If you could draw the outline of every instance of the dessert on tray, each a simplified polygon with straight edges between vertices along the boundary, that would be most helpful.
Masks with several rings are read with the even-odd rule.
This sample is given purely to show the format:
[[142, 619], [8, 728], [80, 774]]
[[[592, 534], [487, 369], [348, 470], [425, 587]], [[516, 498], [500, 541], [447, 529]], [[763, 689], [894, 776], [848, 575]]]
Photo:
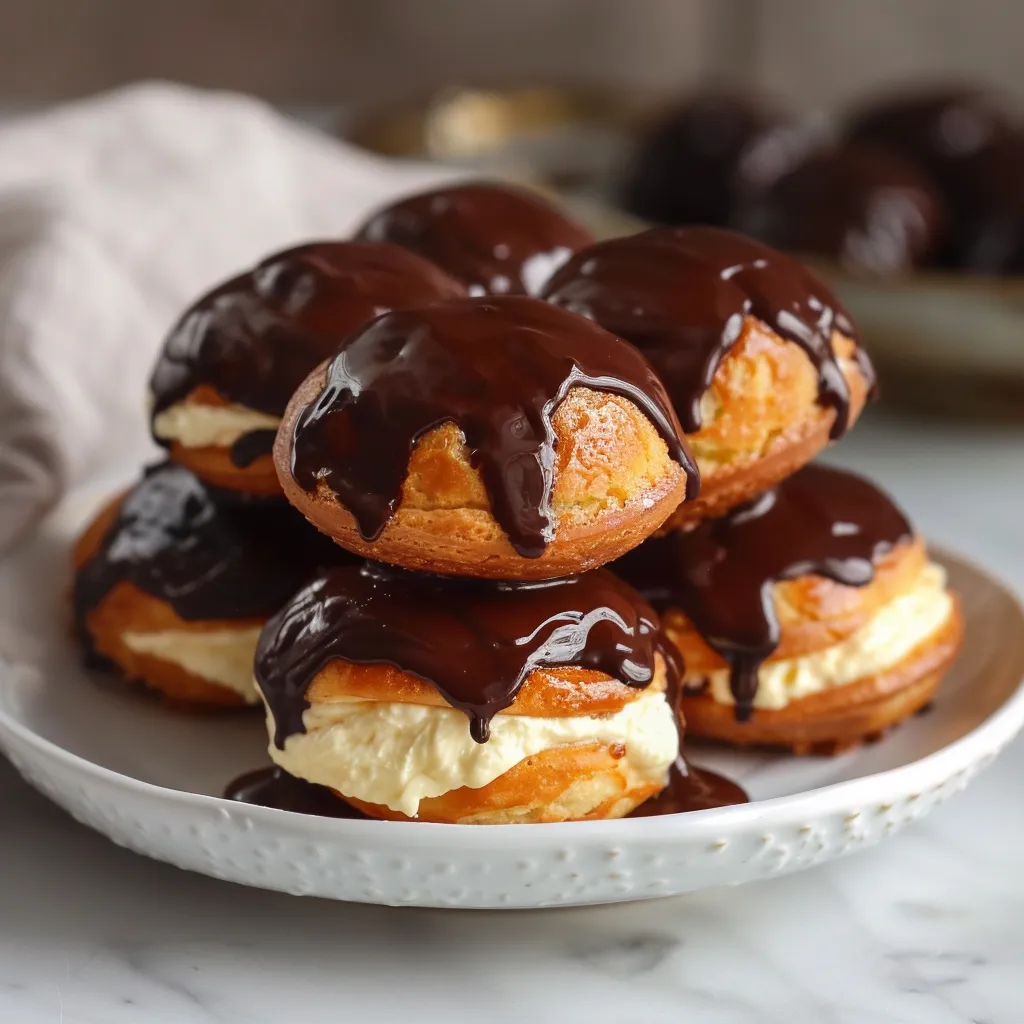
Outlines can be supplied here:
[[171, 456], [97, 516], [76, 547], [75, 617], [86, 654], [184, 704], [265, 705], [271, 767], [231, 782], [228, 797], [309, 814], [467, 824], [532, 823], [677, 813], [744, 801], [738, 785], [688, 765], [680, 747], [687, 735], [829, 753], [871, 739], [928, 703], [961, 642], [958, 602], [902, 512], [868, 481], [809, 461], [855, 424], [875, 379], [850, 317], [824, 284], [793, 258], [721, 227], [662, 228], [599, 244], [542, 199], [512, 188], [472, 183], [404, 199], [370, 217], [354, 242], [317, 242], [276, 255], [202, 298], [173, 329], [153, 376], [154, 432]]

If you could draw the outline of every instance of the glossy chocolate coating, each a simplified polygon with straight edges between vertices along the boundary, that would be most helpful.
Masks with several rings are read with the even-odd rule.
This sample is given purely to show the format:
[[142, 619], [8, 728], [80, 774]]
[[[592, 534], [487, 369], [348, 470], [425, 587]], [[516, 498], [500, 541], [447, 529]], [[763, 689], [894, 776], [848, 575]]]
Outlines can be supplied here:
[[1012, 119], [997, 98], [979, 89], [954, 85], [930, 87], [900, 92], [878, 100], [853, 113], [847, 123], [847, 136], [852, 140], [874, 144], [914, 160], [946, 189], [956, 189], [961, 162], [1012, 130]]
[[433, 190], [397, 202], [375, 213], [356, 233], [356, 238], [402, 246], [429, 259], [466, 285], [470, 295], [536, 295], [554, 271], [575, 252], [594, 241], [589, 232], [532, 191], [501, 185], [476, 182]]
[[668, 785], [658, 794], [642, 803], [630, 813], [629, 817], [642, 817], [683, 813], [745, 803], [750, 800], [742, 787], [727, 778], [709, 770], [697, 768], [680, 756], [670, 769]]
[[297, 813], [324, 817], [365, 819], [366, 815], [339, 798], [328, 788], [291, 776], [275, 765], [246, 773], [229, 783], [224, 792], [224, 797], [233, 801]]
[[292, 473], [298, 485], [311, 492], [324, 483], [354, 516], [364, 539], [375, 540], [397, 508], [412, 449], [421, 437], [447, 421], [459, 426], [488, 493], [494, 517], [523, 557], [539, 557], [554, 533], [551, 508], [555, 439], [551, 418], [572, 386], [582, 386], [623, 396], [635, 404], [651, 421], [689, 477], [691, 495], [699, 482], [667, 395], [651, 367], [634, 348], [586, 320], [535, 299], [515, 296], [458, 300], [385, 316], [352, 335], [331, 366], [319, 397], [301, 411], [292, 440]]
[[955, 266], [968, 272], [990, 274], [1024, 274], [1024, 131], [1001, 138], [965, 160], [960, 179], [960, 210], [951, 260]]
[[639, 594], [604, 569], [532, 585], [429, 576], [369, 564], [363, 567], [344, 567], [321, 574], [268, 622], [257, 645], [255, 678], [276, 723], [275, 743], [281, 748], [289, 735], [304, 732], [303, 713], [309, 706], [305, 693], [313, 678], [334, 658], [356, 664], [391, 665], [434, 686], [448, 704], [468, 714], [473, 739], [485, 743], [493, 715], [510, 706], [528, 675], [535, 669], [577, 666], [598, 671], [629, 686], [646, 687], [654, 677], [656, 657], [662, 646], [657, 616]]
[[536, 294], [553, 271], [575, 251], [594, 241], [588, 232], [537, 194], [524, 190], [495, 184], [471, 183], [431, 191], [403, 199], [375, 213], [359, 230], [356, 237], [376, 242], [387, 242], [402, 246], [427, 258], [464, 283], [471, 295]]
[[73, 598], [78, 633], [87, 648], [92, 647], [86, 619], [116, 585], [127, 581], [145, 593], [169, 604], [185, 621], [258, 619], [275, 613], [320, 567], [355, 560], [307, 524], [297, 512], [281, 500], [232, 505], [217, 504], [200, 481], [190, 471], [168, 462], [152, 467], [122, 501], [116, 517], [97, 550], [75, 575]]
[[[399, 247], [365, 242], [315, 242], [281, 252], [261, 262], [254, 270], [226, 282], [208, 294], [187, 311], [169, 334], [150, 381], [156, 414], [180, 401], [204, 384], [224, 399], [270, 415], [281, 415], [298, 385], [319, 363], [333, 355], [348, 333], [391, 309], [408, 308], [463, 295], [465, 289], [436, 266]], [[238, 465], [270, 449], [273, 435], [263, 431], [259, 450], [253, 451], [253, 441], [238, 452]]]
[[[850, 392], [830, 344], [833, 329], [855, 338], [853, 323], [828, 286], [792, 258], [735, 232], [710, 227], [656, 229], [598, 244], [577, 254], [551, 281], [543, 294], [546, 300], [588, 318], [637, 346], [649, 359], [665, 385], [687, 434], [701, 427], [700, 403], [725, 355], [740, 336], [745, 315], [757, 317], [783, 337], [801, 346], [819, 371], [819, 401], [837, 410], [831, 436], [842, 436], [849, 421]], [[864, 350], [859, 349], [862, 370], [871, 382], [874, 374]]]
[[729, 663], [738, 720], [751, 715], [760, 666], [779, 646], [780, 628], [772, 592], [774, 583], [808, 575], [819, 575], [848, 586], [864, 586], [873, 580], [875, 563], [897, 545], [914, 535], [906, 518], [885, 494], [859, 476], [823, 466], [811, 464], [748, 504], [686, 532], [680, 531], [647, 541], [614, 564], [612, 569], [638, 589], [656, 607], [681, 609], [709, 646]]
[[810, 133], [754, 99], [716, 91], [693, 96], [661, 119], [644, 139], [622, 190], [623, 205], [633, 213], [648, 220], [670, 225], [697, 224], [725, 226], [730, 220], [738, 198], [768, 186], [806, 152], [812, 141]]
[[931, 180], [913, 163], [887, 150], [856, 144], [813, 156], [737, 211], [736, 227], [779, 249], [829, 257], [847, 266], [882, 273], [906, 270], [932, 261], [938, 256], [947, 219], [943, 197]]

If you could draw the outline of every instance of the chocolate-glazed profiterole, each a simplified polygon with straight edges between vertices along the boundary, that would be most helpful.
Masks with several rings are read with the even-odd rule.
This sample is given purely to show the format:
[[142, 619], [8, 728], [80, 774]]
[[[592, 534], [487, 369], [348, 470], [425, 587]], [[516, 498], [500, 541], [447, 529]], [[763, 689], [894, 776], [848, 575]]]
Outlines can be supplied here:
[[902, 719], [928, 700], [958, 645], [960, 628], [955, 600], [945, 591], [943, 570], [930, 562], [903, 513], [880, 491], [858, 476], [822, 466], [808, 466], [749, 504], [717, 519], [649, 541], [613, 567], [662, 610], [665, 631], [681, 651], [686, 665], [683, 709], [691, 733], [744, 742], [770, 742], [805, 749], [819, 743], [848, 744]]
[[1006, 135], [965, 160], [961, 175], [959, 193], [960, 207], [951, 256], [954, 266], [965, 271], [988, 274], [1024, 274], [1024, 131]]
[[793, 258], [734, 232], [705, 227], [653, 230], [600, 243], [577, 254], [550, 282], [542, 295], [547, 301], [584, 316], [637, 346], [648, 358], [665, 385], [696, 456], [702, 479], [700, 500], [681, 506], [673, 522], [694, 521], [747, 499], [803, 464], [853, 422], [875, 381], [869, 358], [856, 342], [853, 322], [827, 286]]
[[357, 238], [400, 245], [427, 258], [464, 283], [472, 295], [536, 294], [553, 271], [575, 251], [593, 242], [591, 235], [536, 193], [503, 185], [472, 183], [438, 189], [403, 199], [375, 213], [358, 231]]
[[656, 529], [698, 481], [670, 402], [652, 369], [636, 349], [584, 319], [527, 296], [456, 300], [384, 316], [351, 336], [332, 364], [313, 373], [292, 398], [274, 452], [285, 494], [313, 523], [349, 549], [381, 561], [427, 571], [497, 578], [547, 578], [585, 570], [619, 555]]
[[810, 148], [816, 134], [751, 97], [711, 90], [691, 97], [659, 119], [642, 143], [622, 189], [623, 206], [638, 216], [666, 225], [697, 224], [725, 226], [730, 222], [737, 200], [769, 186]]
[[252, 682], [251, 659], [261, 625], [320, 567], [353, 559], [307, 525], [284, 501], [227, 506], [214, 502], [200, 481], [183, 467], [168, 463], [152, 467], [133, 489], [113, 501], [97, 516], [76, 545], [73, 596], [76, 630], [90, 662], [102, 667], [114, 665], [130, 678], [140, 680], [181, 702], [231, 705], [259, 701]]
[[462, 821], [559, 820], [566, 817], [620, 816], [663, 788], [679, 747], [675, 713], [665, 694], [676, 666], [674, 650], [663, 645], [656, 614], [634, 590], [605, 570], [543, 583], [506, 583], [433, 577], [371, 564], [332, 570], [318, 576], [266, 625], [257, 649], [254, 672], [268, 710], [272, 760], [290, 774], [333, 789], [373, 816]]
[[956, 192], [963, 161], [1013, 130], [1013, 120], [999, 98], [980, 89], [958, 85], [939, 85], [906, 90], [872, 101], [851, 114], [847, 123], [847, 138], [861, 142], [866, 142], [903, 155], [915, 161], [944, 188]]
[[315, 242], [270, 256], [253, 270], [217, 287], [188, 310], [170, 333], [151, 378], [154, 438], [170, 448], [171, 456], [216, 486], [248, 492], [276, 494], [279, 488], [269, 455], [279, 420], [292, 393], [313, 368], [332, 355], [348, 333], [377, 316], [392, 309], [420, 306], [464, 294], [464, 288], [434, 265], [397, 246], [362, 242]]
[[894, 153], [864, 144], [853, 144], [813, 156], [777, 181], [773, 186], [739, 208], [734, 224], [741, 230], [781, 250], [826, 256], [852, 269], [884, 274], [908, 270], [938, 259], [947, 220], [944, 201], [935, 184], [915, 164]]

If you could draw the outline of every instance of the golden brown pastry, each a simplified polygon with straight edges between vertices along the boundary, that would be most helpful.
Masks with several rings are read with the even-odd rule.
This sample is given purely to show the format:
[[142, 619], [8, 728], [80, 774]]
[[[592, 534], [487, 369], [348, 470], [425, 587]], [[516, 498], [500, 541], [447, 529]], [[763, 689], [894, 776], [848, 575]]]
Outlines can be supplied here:
[[151, 379], [154, 438], [168, 448], [171, 457], [217, 488], [258, 495], [280, 495], [280, 488], [270, 454], [274, 435], [288, 399], [308, 373], [334, 352], [348, 333], [381, 313], [462, 295], [465, 289], [434, 265], [399, 247], [367, 242], [314, 242], [270, 256], [251, 271], [216, 287], [187, 311], [169, 335]]
[[852, 321], [824, 283], [790, 257], [733, 232], [705, 227], [654, 230], [601, 243], [577, 253], [546, 285], [542, 298], [590, 319], [641, 348], [661, 378], [677, 412], [701, 473], [699, 498], [680, 506], [671, 523], [694, 523], [746, 501], [799, 468], [854, 423], [875, 381], [870, 361], [857, 343]]
[[252, 658], [261, 627], [321, 564], [335, 564], [346, 555], [317, 534], [283, 501], [219, 507], [192, 472], [168, 463], [152, 468], [132, 490], [111, 500], [84, 531], [74, 548], [74, 608], [78, 635], [93, 667], [113, 668], [129, 680], [139, 680], [175, 704], [232, 707], [256, 704], [259, 700], [252, 678]]
[[633, 590], [605, 570], [540, 585], [447, 579], [369, 565], [334, 569], [318, 577], [266, 625], [256, 654], [256, 678], [267, 707], [272, 761], [290, 775], [330, 789], [372, 817], [471, 824], [497, 824], [621, 817], [664, 788], [680, 746], [676, 715], [665, 694], [668, 671], [655, 614]]
[[698, 482], [671, 405], [653, 371], [636, 349], [582, 318], [528, 297], [456, 300], [384, 316], [351, 337], [331, 365], [319, 368], [302, 384], [290, 402], [275, 444], [276, 467], [287, 498], [314, 524], [346, 548], [373, 559], [429, 572], [491, 578], [538, 579], [582, 572], [619, 556], [658, 528]]
[[929, 560], [925, 548], [899, 509], [880, 491], [858, 476], [819, 466], [809, 466], [746, 506], [690, 530], [679, 530], [646, 543], [613, 567], [661, 608], [665, 633], [677, 647], [684, 661], [682, 706], [689, 733], [742, 745], [761, 744], [787, 747], [795, 752], [835, 752], [875, 737], [927, 704], [960, 646], [962, 625], [956, 597], [946, 589], [943, 568]]

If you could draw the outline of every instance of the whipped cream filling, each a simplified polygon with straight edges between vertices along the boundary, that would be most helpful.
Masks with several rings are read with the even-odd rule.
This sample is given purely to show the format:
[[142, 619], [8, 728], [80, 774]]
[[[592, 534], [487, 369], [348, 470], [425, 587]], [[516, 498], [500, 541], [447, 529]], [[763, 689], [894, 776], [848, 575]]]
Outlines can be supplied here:
[[[796, 700], [877, 674], [898, 664], [916, 647], [938, 631], [948, 621], [954, 603], [946, 588], [946, 575], [941, 566], [930, 562], [922, 571], [913, 588], [895, 598], [878, 610], [865, 626], [839, 643], [819, 651], [790, 659], [766, 662], [760, 667], [754, 708], [778, 711]], [[707, 674], [710, 695], [719, 703], [734, 704], [727, 670], [723, 669]], [[703, 677], [687, 678], [688, 684], [697, 685]]]
[[261, 627], [247, 627], [234, 630], [222, 630], [203, 632], [171, 630], [152, 633], [126, 632], [122, 638], [126, 646], [135, 653], [149, 655], [178, 666], [205, 681], [219, 685], [238, 693], [250, 704], [259, 703], [260, 698], [253, 679], [252, 669], [255, 650]]
[[[489, 784], [525, 758], [552, 748], [589, 741], [624, 744], [631, 768], [641, 780], [662, 784], [679, 748], [675, 716], [662, 691], [647, 691], [617, 712], [609, 715], [548, 718], [499, 714], [492, 719], [490, 740], [480, 745], [471, 738], [466, 714], [451, 708], [347, 698], [314, 705], [303, 714], [307, 733], [289, 736], [282, 751], [271, 742], [270, 757], [289, 774], [336, 790], [348, 797], [383, 805], [412, 817], [417, 814], [420, 801], [463, 787], [478, 789]], [[274, 734], [274, 723], [268, 711], [270, 734]]]
[[184, 402], [174, 404], [153, 418], [153, 433], [161, 440], [178, 443], [187, 448], [216, 447], [229, 447], [242, 436], [257, 430], [269, 429], [276, 430], [280, 423], [280, 418], [257, 411], [236, 403], [224, 406], [217, 406]]

